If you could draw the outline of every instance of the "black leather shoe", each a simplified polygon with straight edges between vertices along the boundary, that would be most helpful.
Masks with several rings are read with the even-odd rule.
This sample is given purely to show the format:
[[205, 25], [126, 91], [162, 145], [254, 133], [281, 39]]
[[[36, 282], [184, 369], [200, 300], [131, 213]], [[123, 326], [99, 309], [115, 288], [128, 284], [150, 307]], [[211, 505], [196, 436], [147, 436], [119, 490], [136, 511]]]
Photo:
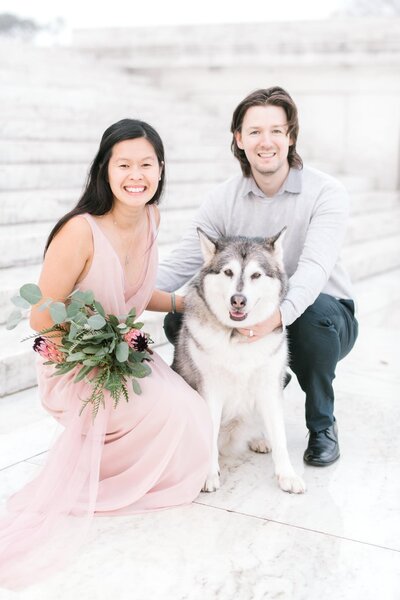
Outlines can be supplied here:
[[335, 462], [339, 458], [340, 454], [338, 439], [338, 430], [336, 421], [334, 421], [333, 425], [322, 431], [316, 433], [314, 432], [310, 432], [308, 446], [304, 454], [304, 462], [309, 465], [322, 467], [327, 466]]

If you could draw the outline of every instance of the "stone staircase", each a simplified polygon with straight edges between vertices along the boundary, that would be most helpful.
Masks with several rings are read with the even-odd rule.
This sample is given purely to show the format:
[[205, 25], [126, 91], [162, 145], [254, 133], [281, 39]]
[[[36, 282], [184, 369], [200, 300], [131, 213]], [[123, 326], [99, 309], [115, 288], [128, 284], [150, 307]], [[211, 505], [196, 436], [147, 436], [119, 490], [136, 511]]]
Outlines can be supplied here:
[[[29, 343], [20, 344], [20, 339], [29, 331], [27, 323], [13, 331], [6, 331], [4, 323], [12, 307], [9, 300], [23, 282], [37, 281], [45, 240], [55, 221], [75, 204], [78, 199], [102, 132], [111, 123], [127, 116], [142, 118], [155, 126], [165, 142], [167, 162], [167, 190], [161, 206], [162, 222], [159, 239], [161, 257], [180, 239], [197, 207], [212, 186], [236, 172], [238, 168], [230, 154], [229, 118], [221, 122], [219, 111], [166, 85], [160, 86], [146, 71], [129, 73], [112, 62], [97, 59], [95, 53], [63, 48], [43, 49], [7, 44], [0, 53], [0, 82], [2, 89], [0, 104], [0, 397], [35, 385], [34, 358]], [[397, 191], [375, 189], [375, 179], [336, 172], [337, 166], [321, 166], [343, 181], [351, 195], [353, 212], [343, 256], [354, 281], [383, 277], [381, 273], [400, 268], [400, 199]], [[158, 344], [163, 344], [162, 314], [146, 313], [146, 327]], [[374, 309], [383, 308], [388, 299], [374, 295]], [[304, 156], [318, 167], [322, 165], [313, 155]], [[397, 285], [391, 292], [400, 299], [400, 291]]]

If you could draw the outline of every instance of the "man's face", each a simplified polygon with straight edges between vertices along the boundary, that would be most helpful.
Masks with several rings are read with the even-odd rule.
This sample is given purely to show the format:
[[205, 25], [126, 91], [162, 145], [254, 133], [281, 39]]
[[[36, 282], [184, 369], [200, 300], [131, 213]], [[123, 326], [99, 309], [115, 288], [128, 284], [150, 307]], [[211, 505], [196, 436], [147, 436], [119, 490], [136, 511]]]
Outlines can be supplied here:
[[240, 149], [244, 150], [246, 156], [250, 164], [252, 172], [258, 173], [262, 175], [271, 175], [287, 169], [288, 164], [287, 160], [289, 149], [293, 142], [287, 132], [287, 117], [284, 109], [280, 106], [268, 105], [263, 106], [253, 106], [246, 111], [243, 121], [241, 131], [235, 134], [237, 144]]

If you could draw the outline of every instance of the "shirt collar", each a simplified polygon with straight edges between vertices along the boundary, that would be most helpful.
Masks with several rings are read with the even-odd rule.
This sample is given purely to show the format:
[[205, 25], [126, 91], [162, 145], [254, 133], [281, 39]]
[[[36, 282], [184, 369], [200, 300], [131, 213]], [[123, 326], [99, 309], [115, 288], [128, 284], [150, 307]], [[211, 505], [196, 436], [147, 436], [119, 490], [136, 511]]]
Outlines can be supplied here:
[[[294, 168], [290, 168], [288, 175], [286, 179], [279, 190], [276, 195], [280, 195], [286, 192], [298, 194], [302, 192], [302, 170]], [[251, 175], [250, 177], [246, 178], [243, 193], [244, 196], [248, 195], [250, 192], [254, 195], [262, 198], [266, 198], [265, 194], [262, 191], [257, 185], [255, 181]]]

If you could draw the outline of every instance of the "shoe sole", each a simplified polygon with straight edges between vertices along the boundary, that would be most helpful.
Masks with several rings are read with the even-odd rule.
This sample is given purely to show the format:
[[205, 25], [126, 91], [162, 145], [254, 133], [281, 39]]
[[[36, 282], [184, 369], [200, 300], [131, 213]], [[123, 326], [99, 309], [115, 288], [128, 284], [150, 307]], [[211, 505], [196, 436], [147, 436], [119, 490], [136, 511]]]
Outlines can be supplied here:
[[304, 463], [310, 466], [322, 467], [329, 466], [333, 464], [340, 458], [340, 453], [336, 458], [331, 461], [327, 462], [315, 461], [306, 460], [303, 456], [303, 459]]

